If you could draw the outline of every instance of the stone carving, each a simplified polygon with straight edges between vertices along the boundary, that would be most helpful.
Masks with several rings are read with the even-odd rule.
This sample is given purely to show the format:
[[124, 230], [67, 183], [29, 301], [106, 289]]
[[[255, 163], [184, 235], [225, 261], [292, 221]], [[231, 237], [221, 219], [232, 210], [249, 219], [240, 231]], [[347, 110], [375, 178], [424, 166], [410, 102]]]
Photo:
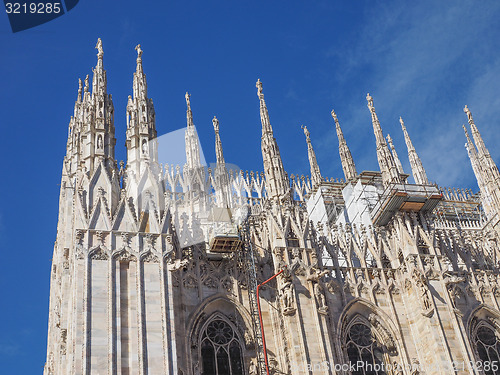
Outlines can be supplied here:
[[93, 260], [107, 260], [108, 258], [108, 256], [105, 251], [103, 251], [100, 247], [95, 250], [96, 251], [91, 252], [90, 257]]
[[159, 261], [158, 257], [150, 251], [147, 254], [141, 258], [142, 262], [147, 263], [158, 263]]
[[136, 58], [141, 59], [143, 51], [142, 52], [141, 46], [139, 43], [135, 48], [136, 52], [137, 50], [138, 57]]
[[318, 312], [324, 314], [326, 314], [328, 310], [328, 305], [327, 307], [326, 299], [324, 294], [324, 290], [320, 283], [316, 282], [315, 284], [314, 282], [314, 293], [316, 300], [318, 308]]
[[249, 375], [258, 375], [258, 369], [256, 364], [256, 360], [252, 359], [250, 362], [249, 369]]
[[370, 322], [380, 335], [382, 340], [388, 351], [392, 355], [397, 355], [397, 349], [395, 341], [393, 337], [383, 323], [377, 314], [371, 313], [368, 317], [369, 322]]
[[95, 48], [98, 50], [98, 57], [101, 58], [102, 58], [103, 54], [102, 42], [100, 38], [98, 38], [97, 43]]
[[413, 283], [416, 287], [417, 297], [421, 306], [423, 315], [429, 317], [433, 314], [434, 309], [432, 299], [427, 283], [425, 276], [421, 272], [416, 269], [413, 270], [412, 279]]
[[289, 275], [285, 275], [285, 278], [283, 282], [283, 285], [280, 291], [281, 299], [283, 306], [283, 315], [292, 315], [295, 313], [294, 300], [294, 289], [291, 275], [287, 274]]

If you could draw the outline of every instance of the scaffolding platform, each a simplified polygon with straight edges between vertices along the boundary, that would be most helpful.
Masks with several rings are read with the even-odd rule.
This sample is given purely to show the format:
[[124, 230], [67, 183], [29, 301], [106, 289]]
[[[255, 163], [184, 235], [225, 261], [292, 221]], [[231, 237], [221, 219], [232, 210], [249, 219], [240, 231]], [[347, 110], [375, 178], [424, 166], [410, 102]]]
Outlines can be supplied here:
[[378, 225], [386, 225], [395, 213], [400, 211], [429, 212], [433, 210], [443, 198], [443, 196], [437, 186], [431, 185], [399, 184], [391, 184], [386, 189], [377, 203], [374, 207], [371, 213], [373, 224]]
[[237, 225], [234, 224], [230, 208], [213, 208], [209, 218], [213, 223], [209, 244], [209, 251], [213, 253], [229, 253], [234, 252], [240, 249], [242, 245], [242, 243]]

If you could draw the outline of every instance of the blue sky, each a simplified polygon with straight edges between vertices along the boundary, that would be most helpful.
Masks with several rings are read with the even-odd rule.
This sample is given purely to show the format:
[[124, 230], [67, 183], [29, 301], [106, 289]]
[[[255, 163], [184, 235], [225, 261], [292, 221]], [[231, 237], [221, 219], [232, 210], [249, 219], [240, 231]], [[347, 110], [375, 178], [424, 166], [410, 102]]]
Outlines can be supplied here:
[[12, 34], [5, 14], [0, 19], [2, 85], [0, 91], [2, 179], [0, 209], [0, 248], [3, 264], [0, 280], [2, 307], [0, 311], [0, 361], [4, 374], [41, 374], [45, 359], [50, 263], [56, 232], [60, 176], [69, 122], [77, 92], [78, 78], [84, 78], [96, 63], [95, 40], [102, 37], [109, 92], [113, 95], [117, 141], [117, 160], [124, 159], [125, 108], [127, 96], [132, 93], [132, 75], [135, 69], [135, 45], [141, 42], [149, 95], [155, 102], [158, 135], [185, 127], [185, 92], [190, 91], [194, 117], [207, 163], [215, 161], [212, 116], [218, 116], [226, 161], [249, 170], [261, 170], [259, 105], [255, 85], [257, 78], [262, 80], [271, 120], [287, 172], [307, 175], [309, 169], [304, 136], [300, 126], [308, 125], [323, 176], [343, 178], [338, 153], [338, 146], [330, 111], [335, 108], [358, 170], [378, 170], [373, 132], [365, 97], [370, 91], [384, 131], [392, 136], [406, 172], [410, 171], [398, 118], [402, 116], [430, 179], [444, 186], [477, 188], [465, 150], [461, 124], [467, 121], [462, 109], [467, 103], [494, 159], [500, 161], [499, 135], [500, 109], [500, 1], [316, 1], [219, 1], [105, 2], [82, 0], [69, 14], [30, 30]]

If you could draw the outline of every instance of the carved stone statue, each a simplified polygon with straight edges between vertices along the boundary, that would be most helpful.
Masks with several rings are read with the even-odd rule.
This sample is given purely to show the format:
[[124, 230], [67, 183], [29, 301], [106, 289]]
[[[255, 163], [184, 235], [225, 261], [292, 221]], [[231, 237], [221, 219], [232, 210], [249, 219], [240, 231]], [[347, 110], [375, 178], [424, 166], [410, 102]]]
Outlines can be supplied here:
[[470, 110], [467, 105], [465, 105], [464, 110], [464, 111], [466, 114], [468, 118], [469, 123], [473, 122], [472, 114]]
[[328, 306], [327, 306], [325, 297], [324, 293], [324, 289], [320, 283], [316, 282], [315, 284], [314, 282], [314, 293], [318, 306], [318, 311], [321, 313], [326, 313], [328, 310]]
[[373, 107], [373, 99], [370, 95], [369, 92], [366, 97], [368, 104], [368, 105], [370, 108]]
[[295, 312], [294, 303], [294, 294], [293, 285], [290, 279], [286, 280], [283, 287], [282, 286], [281, 294], [284, 308], [282, 312], [286, 315], [290, 315], [294, 313]]
[[185, 97], [187, 106], [189, 107], [190, 105], [190, 95], [187, 91], [185, 95]]
[[214, 130], [217, 134], [219, 131], [219, 122], [215, 115], [212, 121], [214, 128]]
[[95, 48], [98, 50], [98, 56], [100, 59], [103, 55], [103, 53], [102, 42], [100, 38], [99, 37]]
[[258, 369], [256, 365], [255, 360], [251, 360], [249, 367], [249, 375], [258, 375]]
[[334, 110], [332, 108], [331, 114], [335, 122], [337, 121], [337, 116]]
[[310, 132], [308, 130], [306, 126], [302, 125], [301, 127], [304, 131], [304, 133], [307, 139], [309, 140], [310, 136]]
[[423, 314], [427, 316], [431, 316], [430, 315], [433, 310], [433, 307], [430, 292], [428, 288], [425, 278], [426, 277], [416, 270], [415, 270], [413, 274], [414, 285], [415, 284], [418, 291], [418, 297], [420, 301], [421, 306], [423, 310]]
[[84, 91], [87, 92], [89, 91], [89, 75], [86, 75], [85, 81], [83, 82], [85, 82], [85, 86]]
[[263, 93], [262, 83], [259, 78], [256, 84], [257, 89], [258, 87], [258, 95], [259, 97], [264, 94]]
[[103, 149], [103, 140], [101, 135], [98, 136], [97, 145], [98, 149]]
[[148, 148], [147, 143], [146, 141], [143, 141], [142, 146], [142, 151], [143, 155], [147, 155]]
[[135, 47], [135, 51], [136, 50], [138, 55], [138, 59], [140, 59], [142, 56], [143, 50], [142, 52], [141, 45], [139, 44]]

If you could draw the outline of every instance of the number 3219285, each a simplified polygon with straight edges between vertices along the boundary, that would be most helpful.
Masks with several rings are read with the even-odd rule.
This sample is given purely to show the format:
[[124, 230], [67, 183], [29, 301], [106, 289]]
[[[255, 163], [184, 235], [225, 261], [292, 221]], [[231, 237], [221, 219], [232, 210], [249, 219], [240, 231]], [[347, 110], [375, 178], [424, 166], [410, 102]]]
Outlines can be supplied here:
[[5, 3], [6, 13], [11, 14], [28, 14], [26, 13], [36, 14], [34, 13], [40, 14], [44, 13], [48, 14], [52, 13], [56, 13], [56, 14], [61, 12], [61, 2], [49, 3], [38, 3], [32, 2], [34, 3]]

